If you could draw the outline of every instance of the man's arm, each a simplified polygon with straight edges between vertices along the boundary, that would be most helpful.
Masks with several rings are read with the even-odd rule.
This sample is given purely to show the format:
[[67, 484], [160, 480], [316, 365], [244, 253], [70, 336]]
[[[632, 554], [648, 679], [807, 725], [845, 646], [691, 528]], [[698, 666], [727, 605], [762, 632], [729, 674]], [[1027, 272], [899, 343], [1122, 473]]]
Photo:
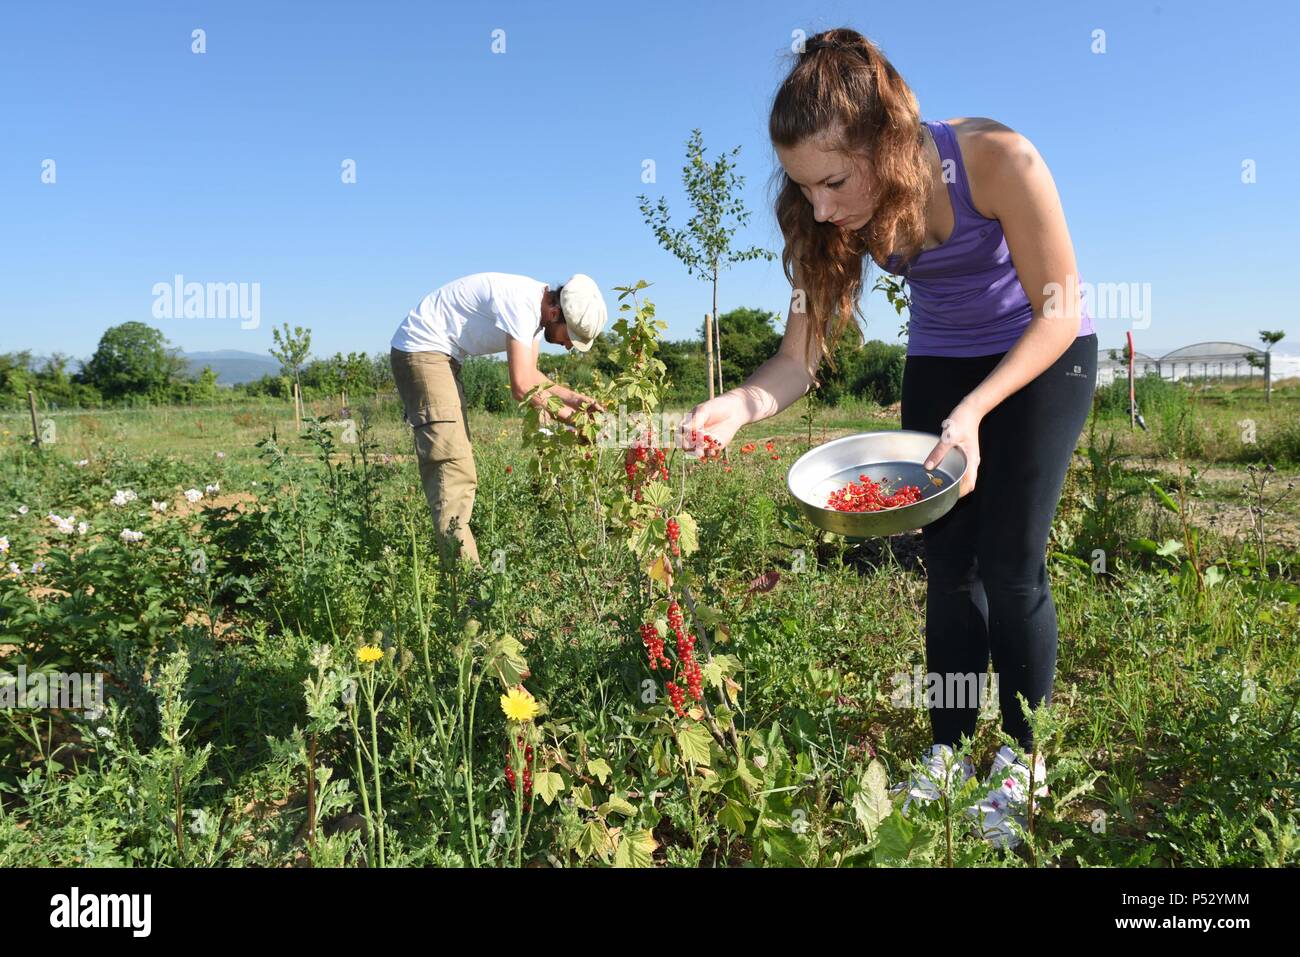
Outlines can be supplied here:
[[554, 394], [563, 404], [556, 416], [563, 421], [568, 421], [576, 410], [590, 402], [590, 398], [553, 382], [539, 371], [537, 364], [541, 341], [536, 339], [529, 345], [512, 338], [507, 341], [507, 361], [512, 395], [516, 402], [521, 401], [536, 385], [549, 383], [549, 388], [542, 389], [532, 400], [532, 405], [545, 410], [547, 397]]

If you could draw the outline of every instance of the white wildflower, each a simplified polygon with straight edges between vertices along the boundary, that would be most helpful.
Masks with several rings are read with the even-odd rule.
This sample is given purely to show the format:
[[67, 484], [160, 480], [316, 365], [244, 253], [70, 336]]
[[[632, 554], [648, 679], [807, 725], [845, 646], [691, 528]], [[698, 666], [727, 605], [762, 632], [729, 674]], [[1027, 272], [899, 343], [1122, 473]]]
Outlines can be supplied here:
[[9, 562], [7, 568], [11, 574], [17, 577], [21, 577], [23, 573], [16, 562]]
[[90, 529], [89, 523], [83, 520], [77, 524], [76, 530], [78, 535], [84, 536]]
[[20, 505], [17, 510], [19, 515], [23, 515], [27, 514], [29, 510], [28, 506], [24, 505]]
[[64, 534], [72, 534], [74, 530], [75, 515], [70, 515], [66, 517], [62, 517], [55, 513], [51, 512], [47, 514], [47, 518], [56, 528], [60, 532]]
[[156, 512], [162, 513], [166, 511], [169, 503], [166, 501], [151, 500], [151, 508]]
[[130, 530], [129, 528], [122, 531], [120, 537], [123, 542], [136, 542], [141, 541], [144, 537], [142, 532]]
[[213, 494], [219, 492], [220, 488], [219, 482], [210, 484], [205, 487], [205, 493], [209, 494]]
[[203, 493], [194, 488], [192, 488], [185, 491], [184, 494], [186, 498], [190, 503], [194, 503], [198, 501], [203, 497]]
[[132, 501], [136, 500], [137, 496], [134, 490], [118, 490], [112, 498], [111, 503], [115, 506], [123, 506]]
[[7, 537], [0, 536], [0, 555], [8, 552], [10, 548], [10, 543]]

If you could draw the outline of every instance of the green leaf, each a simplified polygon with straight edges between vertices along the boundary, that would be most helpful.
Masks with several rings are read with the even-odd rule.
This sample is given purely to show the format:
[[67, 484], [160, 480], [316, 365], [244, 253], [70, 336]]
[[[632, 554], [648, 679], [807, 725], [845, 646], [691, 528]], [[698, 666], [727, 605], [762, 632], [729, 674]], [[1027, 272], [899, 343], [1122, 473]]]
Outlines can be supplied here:
[[643, 498], [645, 502], [659, 508], [665, 507], [672, 501], [672, 490], [665, 482], [656, 480], [647, 483], [643, 488]]
[[858, 779], [858, 790], [852, 801], [854, 814], [869, 840], [875, 835], [880, 825], [892, 812], [892, 806], [888, 793], [887, 776], [884, 768], [880, 761], [873, 758]]
[[736, 767], [735, 776], [745, 787], [751, 793], [760, 787], [762, 782], [761, 777], [749, 760], [741, 758]]
[[614, 866], [625, 868], [629, 867], [646, 868], [653, 866], [653, 852], [658, 846], [650, 830], [642, 829], [624, 833], [621, 837], [615, 853]]
[[692, 723], [678, 730], [676, 739], [683, 756], [689, 761], [697, 765], [709, 766], [710, 762], [710, 744], [712, 740], [709, 734], [704, 727], [697, 723]]
[[507, 634], [498, 639], [491, 647], [488, 654], [487, 667], [496, 671], [504, 686], [508, 688], [518, 685], [529, 672], [528, 664], [521, 653], [523, 646], [518, 640]]
[[1156, 496], [1161, 505], [1170, 511], [1176, 514], [1180, 511], [1175, 501], [1155, 479], [1149, 478], [1146, 481]]
[[556, 771], [546, 771], [536, 776], [534, 780], [534, 790], [544, 801], [548, 805], [553, 804], [555, 798], [565, 787], [563, 779]]
[[683, 555], [691, 555], [699, 549], [697, 525], [695, 520], [688, 512], [681, 512], [676, 517], [680, 530], [679, 544]]
[[1183, 543], [1173, 539], [1166, 540], [1157, 550], [1156, 554], [1162, 557], [1168, 557], [1183, 549]]
[[595, 775], [603, 787], [613, 771], [604, 759], [598, 758], [587, 762], [587, 769], [589, 773]]
[[654, 763], [655, 773], [661, 776], [671, 773], [672, 769], [666, 753], [666, 749], [662, 738], [657, 738], [652, 748], [652, 759]]
[[748, 822], [752, 820], [754, 815], [742, 805], [729, 797], [726, 804], [718, 814], [717, 818], [719, 823], [741, 836], [745, 836], [748, 831]]
[[799, 867], [804, 865], [804, 859], [809, 847], [809, 840], [805, 837], [783, 829], [766, 829], [763, 841], [770, 865], [778, 867]]
[[911, 853], [916, 834], [913, 825], [904, 818], [900, 809], [896, 809], [879, 825], [877, 850], [885, 860], [903, 860]]
[[651, 538], [651, 529], [648, 524], [634, 531], [632, 535], [628, 538], [628, 545], [633, 554], [639, 557], [644, 556], [650, 546]]
[[609, 837], [605, 826], [601, 820], [591, 820], [585, 825], [579, 838], [576, 849], [581, 857], [585, 859], [594, 855], [605, 858], [609, 849]]
[[597, 812], [603, 816], [613, 813], [617, 813], [627, 816], [631, 816], [635, 814], [636, 810], [634, 806], [621, 795], [613, 795], [597, 809]]

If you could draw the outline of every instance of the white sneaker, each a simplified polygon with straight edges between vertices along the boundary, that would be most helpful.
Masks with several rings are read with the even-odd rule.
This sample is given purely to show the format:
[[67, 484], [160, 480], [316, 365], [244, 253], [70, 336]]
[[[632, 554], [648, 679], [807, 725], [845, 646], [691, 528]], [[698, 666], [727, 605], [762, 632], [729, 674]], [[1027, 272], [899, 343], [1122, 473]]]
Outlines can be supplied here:
[[951, 784], [954, 778], [960, 776], [962, 784], [975, 776], [975, 770], [969, 758], [965, 758], [959, 763], [954, 760], [953, 752], [950, 746], [937, 744], [932, 746], [924, 766], [918, 774], [913, 775], [907, 783], [897, 785], [891, 790], [895, 794], [907, 793], [906, 797], [901, 811], [905, 816], [913, 802], [926, 802], [937, 800], [946, 783]]
[[[967, 813], [974, 819], [983, 838], [995, 847], [1012, 849], [1019, 845], [1022, 833], [1027, 827], [1028, 792], [1030, 781], [1030, 769], [1010, 747], [1003, 745], [996, 754], [987, 782], [990, 788], [984, 798], [967, 808]], [[1037, 757], [1034, 781], [1046, 781], [1046, 769], [1042, 757]], [[1037, 797], [1046, 797], [1050, 791], [1044, 782], [1034, 790]]]

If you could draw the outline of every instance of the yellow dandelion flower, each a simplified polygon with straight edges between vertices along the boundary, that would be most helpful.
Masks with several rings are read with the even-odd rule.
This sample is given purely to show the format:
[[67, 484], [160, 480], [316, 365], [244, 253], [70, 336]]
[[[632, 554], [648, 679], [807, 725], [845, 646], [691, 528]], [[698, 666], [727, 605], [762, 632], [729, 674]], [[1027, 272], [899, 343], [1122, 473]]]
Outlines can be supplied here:
[[538, 713], [539, 707], [535, 699], [521, 685], [510, 689], [507, 693], [501, 696], [500, 701], [503, 712], [509, 720], [522, 722], [531, 720]]
[[383, 650], [377, 646], [373, 645], [363, 645], [358, 652], [358, 657], [361, 663], [366, 664], [373, 664], [379, 661], [383, 658], [384, 654]]

